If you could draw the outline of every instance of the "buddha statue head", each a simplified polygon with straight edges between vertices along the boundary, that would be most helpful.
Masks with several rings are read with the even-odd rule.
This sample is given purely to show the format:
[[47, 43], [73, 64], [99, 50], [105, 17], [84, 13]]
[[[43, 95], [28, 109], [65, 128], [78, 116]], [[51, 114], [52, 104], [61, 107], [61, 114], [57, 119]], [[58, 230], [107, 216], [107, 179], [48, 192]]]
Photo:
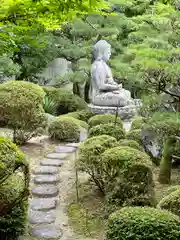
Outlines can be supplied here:
[[105, 61], [105, 62], [109, 60], [111, 55], [111, 46], [108, 42], [104, 40], [101, 40], [99, 41], [94, 45], [93, 50], [93, 55], [95, 60], [101, 60], [101, 59]]

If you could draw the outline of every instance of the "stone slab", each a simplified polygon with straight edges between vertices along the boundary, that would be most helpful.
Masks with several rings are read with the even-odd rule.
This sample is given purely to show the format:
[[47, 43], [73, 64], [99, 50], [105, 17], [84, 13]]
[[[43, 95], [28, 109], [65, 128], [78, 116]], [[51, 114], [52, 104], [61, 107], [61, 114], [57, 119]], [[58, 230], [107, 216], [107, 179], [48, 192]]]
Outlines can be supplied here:
[[60, 146], [56, 147], [56, 152], [59, 153], [72, 153], [76, 151], [76, 148], [71, 146], [63, 145], [65, 146]]
[[59, 240], [61, 238], [62, 234], [62, 229], [58, 227], [54, 226], [54, 224], [50, 224], [46, 226], [35, 226], [31, 228], [31, 236], [40, 238], [45, 239], [50, 239], [52, 240], [57, 239]]
[[49, 167], [51, 166], [40, 166], [35, 169], [33, 171], [34, 174], [57, 174], [58, 172], [58, 168], [53, 166]]
[[53, 159], [65, 159], [70, 155], [67, 153], [51, 153], [47, 155], [46, 158]]
[[[137, 100], [137, 105], [130, 105], [123, 107], [118, 107], [118, 114], [122, 120], [125, 120], [130, 119], [137, 115], [137, 111], [140, 106], [141, 106], [138, 102]], [[95, 114], [106, 114], [108, 113], [112, 114], [116, 114], [117, 108], [117, 107], [100, 106], [95, 105], [91, 104], [88, 105], [91, 111]]]
[[44, 211], [48, 211], [56, 208], [57, 204], [57, 201], [55, 199], [51, 198], [33, 198], [35, 199], [31, 199], [30, 202], [30, 208], [33, 210]]
[[43, 159], [40, 161], [40, 165], [43, 166], [52, 166], [59, 167], [63, 165], [64, 161], [60, 159], [51, 159], [45, 158], [47, 159]]
[[54, 185], [50, 184], [52, 185], [49, 184], [45, 185], [46, 184], [42, 185], [36, 186], [32, 188], [32, 195], [44, 198], [52, 197], [56, 197], [57, 196], [59, 192], [58, 188]]
[[56, 217], [55, 216], [55, 211], [53, 210], [47, 212], [37, 211], [30, 210], [29, 213], [28, 220], [29, 218], [29, 223], [34, 224], [50, 223], [53, 223], [54, 222]]
[[42, 174], [44, 175], [36, 175], [34, 178], [34, 183], [39, 184], [55, 184], [59, 182], [60, 180], [58, 176], [59, 175], [51, 174], [53, 175], [48, 175]]
[[66, 146], [71, 147], [78, 148], [81, 143], [79, 142], [77, 143], [70, 143], [66, 144]]

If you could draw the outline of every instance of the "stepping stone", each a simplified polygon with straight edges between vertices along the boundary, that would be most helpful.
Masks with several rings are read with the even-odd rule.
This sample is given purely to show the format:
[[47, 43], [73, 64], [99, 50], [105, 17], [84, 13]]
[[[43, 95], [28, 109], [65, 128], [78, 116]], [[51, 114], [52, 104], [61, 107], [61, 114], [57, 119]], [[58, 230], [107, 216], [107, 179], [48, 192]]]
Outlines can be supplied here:
[[33, 187], [32, 191], [32, 195], [39, 197], [43, 197], [46, 198], [51, 197], [55, 197], [57, 196], [59, 192], [58, 188], [54, 185], [46, 184], [48, 185], [41, 185]]
[[31, 228], [31, 236], [45, 239], [49, 239], [53, 240], [55, 239], [59, 240], [62, 235], [62, 229], [51, 224], [50, 224], [46, 226], [35, 226]]
[[46, 158], [53, 159], [64, 159], [68, 157], [70, 155], [67, 153], [51, 153], [47, 155]]
[[71, 147], [78, 148], [81, 143], [70, 143], [66, 144], [66, 146]]
[[30, 207], [32, 210], [47, 211], [52, 210], [50, 209], [55, 209], [57, 204], [57, 201], [56, 200], [52, 198], [48, 199], [44, 198], [34, 198], [36, 199], [32, 199], [30, 202]]
[[33, 173], [36, 174], [54, 174], [58, 173], [58, 168], [53, 166], [41, 166], [33, 170]]
[[59, 153], [72, 153], [76, 151], [76, 148], [75, 147], [67, 146], [59, 146], [57, 147], [56, 148], [56, 152]]
[[54, 222], [56, 217], [55, 216], [55, 212], [56, 211], [52, 210], [48, 212], [36, 211], [30, 210], [29, 213], [28, 220], [29, 218], [29, 223], [34, 224], [50, 223]]
[[65, 162], [63, 160], [59, 159], [44, 159], [40, 161], [40, 165], [45, 166], [53, 166], [58, 167], [63, 166], [61, 165]]
[[59, 182], [60, 180], [58, 176], [59, 175], [53, 175], [55, 174], [49, 175], [45, 175], [46, 174], [42, 175], [36, 175], [34, 178], [34, 183], [39, 184], [55, 184]]

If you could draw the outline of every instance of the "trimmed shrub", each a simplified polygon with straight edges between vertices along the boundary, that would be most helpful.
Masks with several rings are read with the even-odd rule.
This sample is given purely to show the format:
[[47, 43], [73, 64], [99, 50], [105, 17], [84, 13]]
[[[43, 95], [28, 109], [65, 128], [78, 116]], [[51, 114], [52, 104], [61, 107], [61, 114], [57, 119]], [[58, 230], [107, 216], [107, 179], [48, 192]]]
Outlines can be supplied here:
[[63, 114], [65, 115], [61, 115], [58, 117], [62, 119], [63, 118], [67, 118], [72, 120], [73, 122], [78, 124], [81, 128], [88, 129], [88, 124], [84, 121], [80, 120], [70, 116], [69, 114]]
[[29, 169], [27, 161], [25, 159], [23, 154], [11, 140], [0, 136], [0, 233], [1, 239], [11, 240], [15, 240], [26, 231], [27, 219], [28, 196], [29, 180]]
[[127, 146], [133, 148], [134, 148], [141, 151], [141, 148], [138, 142], [133, 140], [123, 139], [119, 141], [119, 145], [122, 147], [123, 146]]
[[159, 208], [168, 210], [177, 215], [180, 217], [180, 186], [179, 189], [175, 191], [174, 191], [168, 195], [163, 198], [159, 203], [157, 207]]
[[110, 190], [108, 194], [108, 199], [109, 203], [117, 205], [135, 205], [142, 206], [146, 205], [151, 206], [155, 204], [154, 197], [154, 186], [152, 170], [152, 164], [148, 155], [147, 154], [136, 149], [125, 146], [121, 147], [115, 147], [107, 150], [101, 155], [105, 170], [105, 175], [107, 184]]
[[48, 129], [49, 135], [51, 139], [56, 139], [65, 142], [77, 142], [79, 141], [80, 133], [80, 127], [78, 123], [74, 121], [72, 121], [72, 118], [64, 117], [60, 117], [51, 123], [50, 124]]
[[31, 138], [43, 132], [47, 124], [43, 108], [42, 107], [44, 95], [45, 95], [43, 89], [39, 86], [35, 84], [29, 82], [21, 81], [9, 81], [0, 85], [0, 114], [1, 112], [0, 118], [0, 122], [6, 122], [6, 124], [9, 128], [13, 129], [13, 137], [15, 142], [19, 144], [23, 144]]
[[89, 138], [82, 143], [81, 144], [79, 148], [79, 157], [77, 161], [77, 164], [80, 169], [88, 173], [93, 181], [104, 194], [104, 179], [103, 175], [104, 173], [103, 166], [104, 166], [102, 161], [101, 154], [106, 150], [113, 147], [117, 146], [117, 142], [116, 139], [107, 135], [100, 135], [102, 136], [98, 136]]
[[137, 129], [129, 131], [126, 135], [126, 138], [129, 140], [133, 140], [137, 142], [141, 145], [142, 145], [141, 134], [141, 130], [140, 129]]
[[116, 116], [112, 114], [99, 114], [101, 115], [96, 115], [90, 118], [88, 122], [88, 123], [90, 127], [90, 128], [94, 126], [102, 124], [115, 123], [115, 119], [116, 120], [116, 124], [117, 124], [123, 128], [123, 124], [121, 119], [119, 118], [121, 117], [117, 117], [116, 119]]
[[140, 129], [141, 129], [143, 125], [146, 121], [146, 118], [142, 117], [138, 117], [134, 119], [133, 120], [131, 126], [131, 130]]
[[80, 120], [87, 122], [88, 122], [89, 119], [93, 116], [95, 115], [89, 110], [82, 110], [80, 111], [72, 112], [68, 113], [68, 115]]
[[58, 104], [57, 109], [57, 115], [69, 113], [67, 112], [75, 112], [73, 111], [88, 109], [87, 104], [83, 99], [78, 96], [74, 94], [70, 91], [66, 89], [62, 88], [57, 88], [45, 86], [43, 88], [46, 94], [49, 98], [50, 99]]
[[125, 207], [110, 215], [108, 221], [108, 225], [105, 240], [143, 240], [147, 239], [152, 240], [162, 240], [166, 239], [171, 240], [175, 240], [180, 239], [180, 221], [179, 217], [164, 210], [159, 210], [154, 208], [144, 207]]
[[125, 132], [120, 125], [115, 125], [111, 123], [107, 124], [103, 124], [97, 125], [91, 128], [90, 127], [89, 133], [89, 137], [101, 135], [104, 135], [105, 134], [113, 137], [117, 139], [117, 140], [124, 139], [125, 137]]
[[175, 191], [180, 190], [180, 185], [176, 185], [172, 186], [167, 189], [167, 193], [168, 195]]

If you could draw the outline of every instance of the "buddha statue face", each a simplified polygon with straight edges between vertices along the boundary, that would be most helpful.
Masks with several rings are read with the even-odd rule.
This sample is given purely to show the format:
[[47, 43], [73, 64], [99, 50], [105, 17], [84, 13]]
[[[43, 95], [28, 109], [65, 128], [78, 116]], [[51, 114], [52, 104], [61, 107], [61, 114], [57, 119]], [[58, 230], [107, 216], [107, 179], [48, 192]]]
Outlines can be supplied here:
[[94, 46], [94, 50], [93, 48], [94, 52], [93, 50], [94, 58], [97, 60], [101, 60], [101, 59], [105, 61], [108, 61], [110, 59], [111, 53], [111, 45], [109, 44], [104, 40], [102, 40], [98, 41]]

